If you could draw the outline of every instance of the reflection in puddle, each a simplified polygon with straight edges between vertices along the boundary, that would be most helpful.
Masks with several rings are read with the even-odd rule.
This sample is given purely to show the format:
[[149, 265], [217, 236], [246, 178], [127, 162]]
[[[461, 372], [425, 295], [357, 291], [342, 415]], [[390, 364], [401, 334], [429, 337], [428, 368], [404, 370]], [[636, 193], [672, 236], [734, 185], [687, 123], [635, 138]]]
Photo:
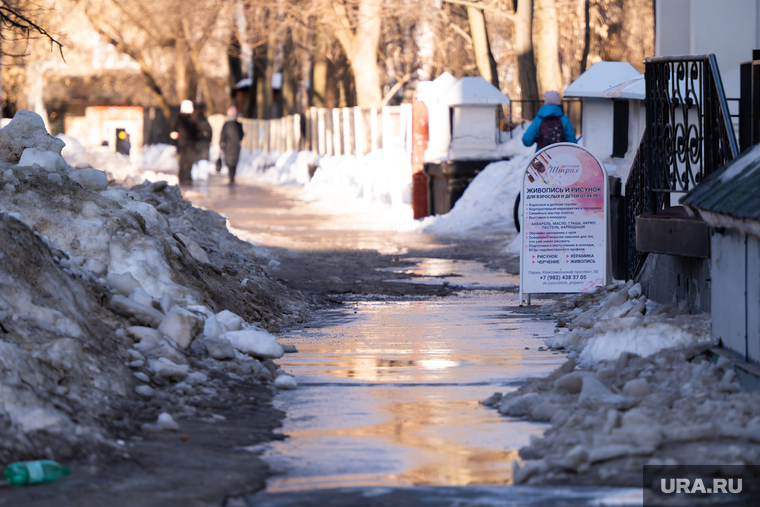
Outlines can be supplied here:
[[[308, 328], [292, 330], [279, 341], [296, 345], [300, 353], [287, 355], [278, 361], [284, 371], [295, 375], [300, 385], [296, 391], [279, 392], [274, 404], [288, 413], [282, 432], [291, 438], [267, 445], [264, 458], [280, 473], [268, 481], [268, 491], [354, 486], [509, 484], [517, 449], [529, 442], [530, 435], [542, 433], [547, 426], [505, 418], [478, 403], [498, 390], [504, 392], [527, 377], [546, 373], [565, 361], [563, 357], [535, 350], [543, 343], [536, 337], [551, 334], [553, 324], [510, 313], [518, 298], [495, 291], [479, 291], [427, 301], [356, 301], [341, 309], [325, 312], [325, 321]], [[508, 330], [504, 324], [504, 315], [510, 315]]]
[[[415, 262], [415, 266], [383, 268], [378, 270], [408, 275], [414, 283], [437, 285], [446, 283], [467, 288], [475, 288], [479, 289], [515, 287], [519, 285], [519, 276], [489, 269], [477, 261], [428, 258], [410, 258], [405, 260]], [[402, 281], [408, 282], [408, 278]]]

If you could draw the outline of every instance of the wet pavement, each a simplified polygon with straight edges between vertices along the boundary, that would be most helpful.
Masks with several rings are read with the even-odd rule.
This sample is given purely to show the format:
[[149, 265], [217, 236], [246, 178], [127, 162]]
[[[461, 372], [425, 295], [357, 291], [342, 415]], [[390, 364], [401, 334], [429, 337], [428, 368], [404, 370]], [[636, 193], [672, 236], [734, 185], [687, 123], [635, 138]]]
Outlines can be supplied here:
[[[554, 330], [553, 322], [536, 318], [534, 313], [517, 306], [517, 276], [490, 270], [476, 261], [420, 257], [407, 259], [402, 267], [382, 268], [389, 274], [414, 276], [414, 282], [455, 287], [456, 295], [444, 297], [395, 296], [389, 297], [343, 296], [344, 305], [320, 312], [312, 322], [279, 334], [279, 342], [297, 346], [299, 353], [287, 355], [277, 361], [284, 371], [295, 376], [299, 384], [297, 390], [278, 392], [274, 405], [288, 414], [281, 431], [287, 438], [246, 450], [263, 456], [274, 471], [265, 492], [227, 500], [227, 507], [312, 505], [331, 506], [592, 505], [619, 505], [642, 504], [635, 491], [598, 488], [536, 488], [511, 486], [513, 461], [519, 448], [529, 443], [531, 435], [540, 435], [548, 426], [506, 418], [478, 403], [496, 391], [505, 392], [515, 389], [529, 377], [545, 375], [565, 361], [563, 356], [539, 349]], [[227, 215], [236, 228], [247, 229], [264, 247], [276, 235], [275, 246], [315, 250], [323, 247], [372, 248], [372, 244], [392, 252], [404, 252], [404, 236], [379, 227], [355, 228], [365, 217], [331, 217], [323, 209], [315, 214], [313, 205], [299, 200], [297, 189], [269, 189], [272, 209], [261, 199], [253, 210], [241, 199], [224, 199], [224, 188], [211, 186], [215, 201], [206, 197], [203, 204]], [[288, 196], [286, 211], [276, 203], [279, 194]], [[235, 195], [249, 195], [257, 189], [237, 187]], [[410, 241], [422, 243], [431, 239], [418, 235]], [[268, 224], [267, 219], [277, 223], [276, 233]], [[276, 207], [274, 218], [266, 217]], [[322, 232], [315, 235], [312, 225]]]

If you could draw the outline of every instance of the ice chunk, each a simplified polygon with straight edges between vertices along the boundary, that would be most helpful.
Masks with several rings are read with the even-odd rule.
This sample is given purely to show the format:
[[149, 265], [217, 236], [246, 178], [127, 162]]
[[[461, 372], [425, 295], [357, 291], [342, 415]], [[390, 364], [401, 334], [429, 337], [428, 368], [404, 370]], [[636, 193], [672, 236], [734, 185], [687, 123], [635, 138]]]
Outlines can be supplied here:
[[160, 298], [160, 303], [162, 310], [165, 314], [169, 312], [169, 310], [176, 304], [173, 298], [170, 294], [166, 293]]
[[147, 383], [150, 382], [150, 379], [145, 373], [141, 372], [135, 372], [133, 375], [138, 379], [142, 381]]
[[166, 336], [176, 343], [179, 348], [184, 350], [188, 348], [196, 336], [202, 332], [204, 323], [202, 319], [189, 311], [174, 305], [166, 315], [158, 328], [158, 332]]
[[580, 392], [583, 386], [583, 378], [589, 373], [577, 372], [572, 372], [559, 378], [554, 383], [554, 387], [558, 389], [563, 389], [571, 394], [575, 394]]
[[204, 263], [209, 264], [209, 259], [207, 254], [197, 243], [186, 236], [178, 233], [177, 235], [182, 241], [185, 245], [187, 249], [194, 258], [199, 261]]
[[296, 389], [297, 385], [295, 378], [286, 374], [282, 374], [277, 376], [274, 382], [274, 386], [278, 389], [285, 390], [289, 390]]
[[65, 144], [62, 140], [54, 138], [48, 134], [43, 120], [38, 114], [31, 111], [21, 110], [16, 113], [10, 123], [0, 130], [0, 157], [12, 163], [17, 163], [21, 157], [23, 152], [27, 147], [60, 154]]
[[142, 305], [157, 309], [156, 306], [158, 306], [156, 301], [141, 287], [137, 287], [129, 296], [129, 300], [130, 299]]
[[85, 268], [98, 278], [105, 276], [107, 272], [107, 265], [99, 259], [88, 259], [85, 264]]
[[219, 336], [225, 332], [215, 315], [205, 320], [203, 333], [206, 338], [214, 338]]
[[54, 184], [61, 185], [63, 181], [61, 176], [57, 173], [51, 173], [47, 175], [48, 182], [49, 181]]
[[153, 327], [158, 327], [164, 319], [164, 315], [154, 308], [139, 304], [121, 295], [114, 295], [111, 299], [110, 305], [113, 309], [123, 313], [133, 318], [142, 324]]
[[81, 169], [73, 172], [68, 176], [74, 181], [75, 181], [84, 187], [94, 191], [100, 191], [108, 188], [108, 178], [104, 171], [92, 168], [88, 168], [86, 169]]
[[23, 152], [17, 166], [26, 167], [32, 167], [35, 163], [50, 173], [64, 172], [68, 170], [68, 165], [60, 154], [55, 152], [40, 150], [36, 148], [26, 148]]
[[200, 372], [192, 372], [186, 377], [185, 382], [189, 384], [190, 386], [194, 386], [205, 383], [207, 381], [208, 377], [204, 374]]
[[642, 293], [642, 287], [640, 283], [637, 283], [631, 287], [627, 292], [629, 300], [630, 299], [635, 299], [639, 297]]
[[283, 347], [277, 342], [275, 337], [266, 331], [253, 329], [228, 332], [219, 337], [229, 340], [232, 347], [239, 351], [253, 356], [276, 359], [282, 357], [284, 353]]
[[170, 414], [164, 412], [160, 414], [157, 420], [157, 424], [166, 430], [175, 431], [179, 430], [179, 426], [177, 422], [173, 418]]
[[629, 396], [642, 397], [647, 396], [651, 391], [649, 384], [645, 378], [638, 378], [627, 381], [623, 387], [623, 393]]
[[234, 313], [227, 310], [224, 310], [216, 315], [217, 321], [225, 327], [227, 331], [239, 331], [242, 327], [244, 320], [240, 317]]
[[142, 396], [147, 397], [152, 397], [154, 394], [154, 389], [151, 387], [147, 385], [140, 385], [135, 388], [135, 391]]
[[143, 341], [146, 337], [150, 337], [157, 342], [161, 340], [161, 334], [153, 328], [140, 326], [131, 326], [126, 328], [126, 334], [135, 342], [139, 343]]
[[149, 368], [160, 377], [178, 379], [183, 379], [188, 376], [189, 369], [189, 365], [180, 365], [176, 364], [170, 360], [163, 357], [155, 360], [151, 359], [149, 362]]
[[235, 350], [228, 339], [217, 337], [210, 337], [203, 339], [209, 354], [211, 357], [218, 360], [231, 359], [235, 359]]
[[142, 288], [141, 284], [133, 276], [131, 272], [127, 272], [120, 274], [112, 272], [107, 275], [108, 284], [114, 289], [125, 297], [129, 297], [135, 289]]

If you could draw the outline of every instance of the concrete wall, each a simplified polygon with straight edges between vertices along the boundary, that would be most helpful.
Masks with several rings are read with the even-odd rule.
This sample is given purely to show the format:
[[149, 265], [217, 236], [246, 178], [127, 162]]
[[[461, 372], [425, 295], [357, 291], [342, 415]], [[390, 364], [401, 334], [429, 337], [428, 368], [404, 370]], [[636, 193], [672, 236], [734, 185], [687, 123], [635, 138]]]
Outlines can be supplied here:
[[735, 231], [713, 232], [711, 239], [712, 271], [712, 327], [713, 336], [721, 339], [723, 346], [739, 354], [749, 361], [760, 362], [760, 239], [743, 235]]
[[657, 56], [695, 55], [714, 53], [717, 59], [727, 97], [732, 98], [739, 98], [739, 63], [750, 60], [752, 50], [760, 47], [760, 0], [657, 0], [655, 4], [655, 51]]
[[690, 313], [695, 314], [711, 311], [711, 299], [710, 260], [693, 257], [686, 257], [662, 254], [649, 254], [639, 277], [645, 295], [654, 301], [664, 304], [671, 303], [676, 305], [681, 301], [685, 300], [689, 302]]
[[453, 108], [452, 131], [452, 136], [450, 150], [450, 160], [459, 159], [476, 158], [496, 149], [495, 112], [495, 106], [458, 106]]
[[580, 144], [585, 147], [604, 162], [606, 158], [609, 158], [612, 152], [613, 132], [613, 105], [611, 100], [600, 98], [585, 98], [583, 108], [583, 135]]

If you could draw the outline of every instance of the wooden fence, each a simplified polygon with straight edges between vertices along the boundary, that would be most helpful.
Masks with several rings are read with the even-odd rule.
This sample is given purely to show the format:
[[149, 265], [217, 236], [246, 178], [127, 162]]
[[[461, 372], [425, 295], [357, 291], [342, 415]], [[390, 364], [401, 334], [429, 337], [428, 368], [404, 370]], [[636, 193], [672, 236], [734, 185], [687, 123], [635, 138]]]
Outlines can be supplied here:
[[[411, 132], [412, 126], [411, 105], [403, 104], [399, 106], [388, 106], [381, 108], [312, 108], [303, 116], [296, 114], [273, 120], [241, 119], [244, 131], [243, 148], [253, 151], [278, 152], [308, 150], [326, 156], [349, 154], [361, 156], [378, 149], [403, 149], [406, 153], [411, 151]], [[221, 127], [225, 120], [223, 115], [215, 115], [209, 118], [214, 132], [213, 142], [218, 144]]]

